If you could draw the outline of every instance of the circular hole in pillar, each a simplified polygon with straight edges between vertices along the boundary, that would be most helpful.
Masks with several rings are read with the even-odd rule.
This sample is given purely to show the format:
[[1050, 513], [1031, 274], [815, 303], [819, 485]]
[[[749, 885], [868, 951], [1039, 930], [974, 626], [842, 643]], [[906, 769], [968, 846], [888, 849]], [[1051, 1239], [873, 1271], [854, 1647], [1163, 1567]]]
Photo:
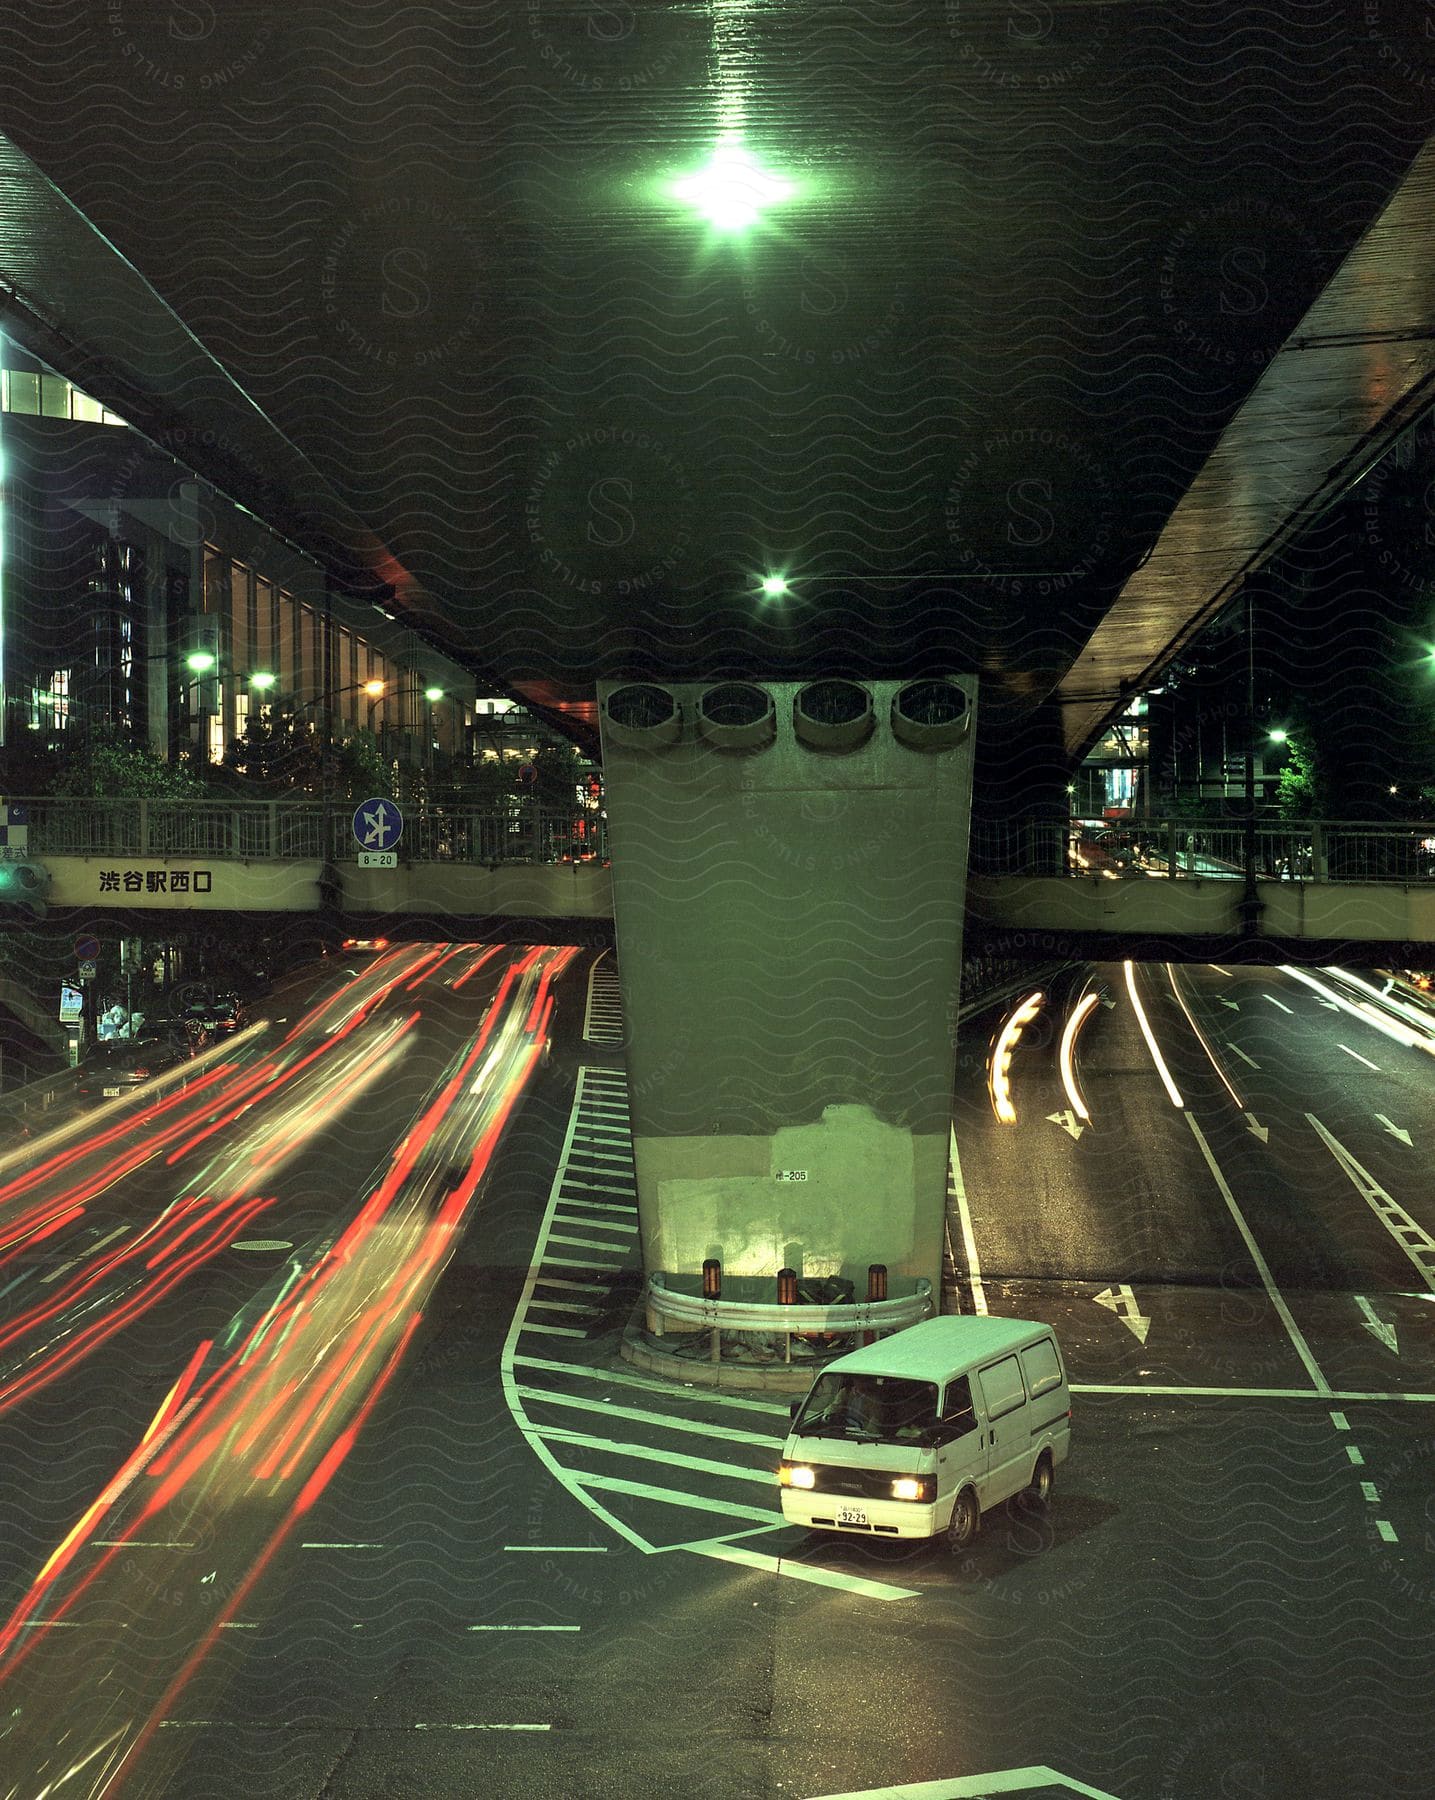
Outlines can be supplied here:
[[768, 747], [775, 739], [775, 710], [770, 693], [755, 683], [730, 682], [718, 684], [704, 691], [698, 702], [698, 723], [703, 736], [715, 749], [752, 750]]
[[955, 682], [943, 679], [923, 679], [908, 683], [899, 689], [892, 702], [892, 727], [895, 736], [908, 747], [933, 750], [953, 747], [964, 739], [970, 727], [971, 713], [967, 695]]
[[875, 725], [870, 692], [857, 682], [836, 678], [815, 681], [800, 689], [794, 700], [794, 729], [800, 741], [813, 749], [850, 750], [865, 742]]

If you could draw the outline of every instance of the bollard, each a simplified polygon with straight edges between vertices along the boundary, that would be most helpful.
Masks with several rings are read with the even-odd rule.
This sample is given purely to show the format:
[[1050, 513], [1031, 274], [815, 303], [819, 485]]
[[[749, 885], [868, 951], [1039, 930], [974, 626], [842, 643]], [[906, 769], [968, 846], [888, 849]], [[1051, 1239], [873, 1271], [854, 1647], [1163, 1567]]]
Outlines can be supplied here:
[[[777, 1275], [778, 1301], [779, 1305], [789, 1306], [797, 1304], [797, 1273], [792, 1267], [786, 1267], [779, 1270]], [[791, 1364], [791, 1330], [784, 1332], [784, 1362]]]
[[[706, 1258], [702, 1265], [702, 1293], [705, 1300], [716, 1302], [721, 1299], [721, 1261], [716, 1258]], [[710, 1359], [714, 1364], [721, 1361], [721, 1346], [720, 1327], [715, 1323], [712, 1328], [710, 1343]]]
[[[887, 1266], [883, 1264], [873, 1264], [868, 1267], [867, 1298], [869, 1303], [887, 1300]], [[869, 1330], [862, 1333], [861, 1342], [864, 1347], [874, 1342], [879, 1334], [875, 1331]]]

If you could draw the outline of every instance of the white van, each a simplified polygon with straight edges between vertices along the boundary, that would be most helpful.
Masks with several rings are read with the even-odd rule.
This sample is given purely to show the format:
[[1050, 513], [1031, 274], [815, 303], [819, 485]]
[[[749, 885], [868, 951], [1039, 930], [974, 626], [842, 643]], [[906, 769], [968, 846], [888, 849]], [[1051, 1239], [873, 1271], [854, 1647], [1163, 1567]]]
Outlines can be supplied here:
[[806, 1399], [795, 1406], [778, 1474], [784, 1520], [812, 1529], [892, 1537], [930, 1537], [944, 1532], [952, 1548], [963, 1548], [975, 1538], [982, 1512], [1020, 1492], [1045, 1505], [1052, 1491], [1054, 1469], [1069, 1455], [1071, 1402], [1067, 1376], [1055, 1335], [1046, 1325], [994, 1317], [954, 1316], [926, 1321], [833, 1361], [817, 1376]]

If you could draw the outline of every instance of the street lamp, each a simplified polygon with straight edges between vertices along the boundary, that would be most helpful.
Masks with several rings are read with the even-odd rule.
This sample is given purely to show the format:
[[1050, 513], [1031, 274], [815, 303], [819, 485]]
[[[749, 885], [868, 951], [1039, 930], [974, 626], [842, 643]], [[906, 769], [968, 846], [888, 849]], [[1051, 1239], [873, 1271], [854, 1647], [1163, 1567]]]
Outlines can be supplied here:
[[698, 212], [719, 235], [743, 234], [757, 223], [765, 209], [791, 199], [798, 190], [792, 181], [766, 168], [742, 142], [739, 133], [729, 131], [718, 140], [708, 161], [700, 168], [670, 182], [670, 193]]

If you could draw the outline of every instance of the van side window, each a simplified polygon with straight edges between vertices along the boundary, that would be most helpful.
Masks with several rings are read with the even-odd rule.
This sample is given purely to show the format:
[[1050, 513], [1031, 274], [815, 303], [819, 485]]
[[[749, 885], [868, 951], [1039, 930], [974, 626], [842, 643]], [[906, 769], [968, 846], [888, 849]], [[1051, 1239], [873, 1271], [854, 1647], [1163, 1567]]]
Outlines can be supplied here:
[[1022, 1350], [1021, 1357], [1028, 1388], [1033, 1399], [1059, 1386], [1061, 1381], [1061, 1372], [1054, 1343], [1049, 1338]]
[[1026, 1396], [1016, 1356], [1011, 1355], [979, 1371], [978, 1378], [988, 1419], [992, 1422], [1025, 1403]]
[[942, 1418], [944, 1424], [952, 1428], [954, 1434], [960, 1436], [976, 1428], [976, 1420], [968, 1376], [963, 1375], [950, 1380], [945, 1391]]

